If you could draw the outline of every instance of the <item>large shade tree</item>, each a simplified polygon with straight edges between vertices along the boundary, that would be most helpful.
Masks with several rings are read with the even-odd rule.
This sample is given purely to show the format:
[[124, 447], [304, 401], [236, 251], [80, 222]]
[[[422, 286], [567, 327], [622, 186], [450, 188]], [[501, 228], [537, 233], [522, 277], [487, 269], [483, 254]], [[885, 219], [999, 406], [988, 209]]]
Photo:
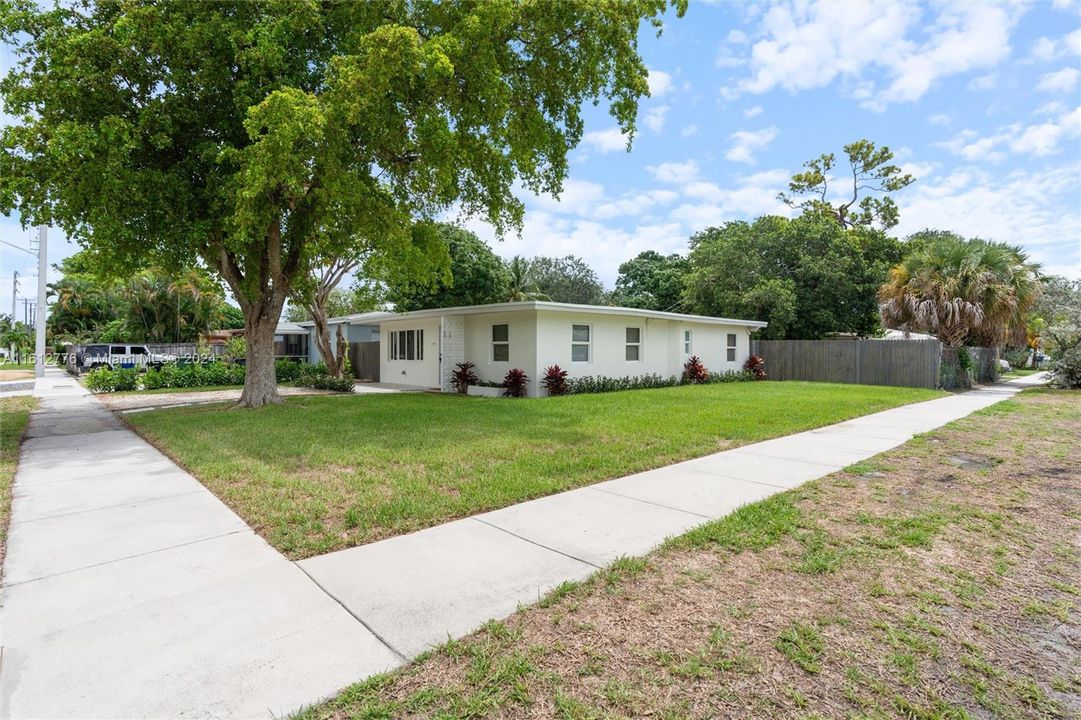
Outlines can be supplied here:
[[809, 212], [795, 219], [767, 215], [752, 222], [736, 221], [696, 233], [691, 239], [690, 271], [687, 277], [687, 304], [693, 311], [709, 315], [765, 320], [770, 324], [759, 333], [764, 339], [818, 339], [834, 333], [873, 334], [879, 327], [876, 293], [891, 266], [901, 259], [900, 244], [879, 230], [863, 227], [845, 230], [827, 213]]
[[[0, 135], [0, 210], [17, 210], [24, 224], [59, 224], [71, 238], [91, 244], [116, 267], [204, 263], [224, 279], [245, 315], [247, 376], [240, 404], [252, 407], [280, 401], [274, 380], [273, 333], [294, 283], [328, 258], [347, 253], [358, 238], [372, 238], [398, 257], [431, 255], [438, 240], [428, 219], [456, 204], [464, 213], [481, 215], [501, 232], [520, 225], [524, 209], [511, 190], [515, 181], [534, 193], [558, 193], [567, 172], [567, 154], [583, 137], [581, 105], [604, 98], [621, 129], [633, 136], [638, 99], [648, 92], [646, 68], [638, 53], [638, 29], [643, 18], [658, 26], [669, 0], [526, 2], [436, 2], [427, 0], [335, 3], [177, 0], [165, 3], [103, 2], [42, 8], [32, 0], [13, 0], [0, 23], [0, 39], [14, 47], [15, 64], [0, 86], [12, 122]], [[674, 0], [680, 16], [686, 0]]]
[[607, 299], [605, 290], [596, 273], [582, 258], [571, 255], [560, 257], [537, 256], [530, 260], [530, 273], [538, 292], [555, 302], [597, 305], [606, 304]]
[[424, 277], [402, 277], [388, 285], [388, 300], [394, 303], [395, 309], [401, 311], [495, 303], [504, 300], [507, 294], [508, 271], [502, 260], [481, 240], [473, 233], [460, 227], [444, 223], [437, 226], [437, 232], [448, 248], [450, 261], [448, 276], [431, 279]]
[[690, 268], [687, 258], [678, 254], [663, 255], [656, 251], [648, 250], [623, 263], [619, 267], [612, 300], [617, 305], [664, 311], [679, 311], [684, 305], [684, 290], [685, 280]]

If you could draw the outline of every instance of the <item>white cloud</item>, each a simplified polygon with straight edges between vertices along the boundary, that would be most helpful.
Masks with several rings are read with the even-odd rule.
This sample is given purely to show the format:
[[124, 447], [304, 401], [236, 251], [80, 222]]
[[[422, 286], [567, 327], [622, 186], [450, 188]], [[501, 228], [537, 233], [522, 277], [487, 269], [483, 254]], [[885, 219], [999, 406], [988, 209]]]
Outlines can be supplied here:
[[750, 41], [748, 35], [744, 32], [737, 29], [732, 29], [727, 36], [727, 41], [732, 44], [746, 44]]
[[1012, 154], [1039, 157], [1048, 156], [1059, 152], [1061, 140], [1081, 136], [1081, 107], [1071, 112], [1063, 112], [1056, 118], [1037, 124], [1027, 125], [1016, 123], [998, 128], [993, 134], [982, 136], [973, 129], [962, 130], [949, 140], [933, 144], [969, 161], [999, 162]]
[[1066, 111], [1066, 107], [1061, 101], [1051, 101], [1042, 105], [1032, 112], [1035, 115], [1055, 115], [1064, 113]]
[[1056, 39], [1047, 37], [1040, 37], [1034, 44], [1032, 50], [1032, 59], [1038, 62], [1050, 62], [1064, 57], [1081, 56], [1081, 28]]
[[755, 117], [759, 115], [764, 111], [761, 105], [757, 105], [752, 107], [748, 108], [743, 111], [744, 117], [749, 119]]
[[699, 131], [699, 127], [693, 123], [682, 128], [680, 132], [681, 136], [685, 138], [690, 137], [697, 135]]
[[722, 45], [719, 49], [714, 62], [715, 66], [719, 68], [735, 68], [743, 65], [747, 62], [742, 58], [738, 56], [727, 46]]
[[[880, 112], [890, 103], [918, 101], [939, 79], [973, 70], [994, 67], [1010, 55], [1010, 32], [1025, 8], [987, 3], [939, 5], [934, 18], [922, 18], [919, 7], [910, 3], [874, 3], [866, 0], [841, 3], [777, 3], [766, 12], [762, 24], [764, 37], [751, 47], [750, 75], [723, 92], [728, 99], [741, 93], [761, 94], [777, 87], [795, 91], [826, 86], [837, 79], [844, 79], [861, 105]], [[879, 82], [868, 77], [873, 72], [883, 76]]]
[[793, 210], [776, 199], [777, 193], [786, 188], [789, 177], [789, 172], [780, 168], [737, 178], [730, 188], [710, 182], [695, 181], [685, 185], [682, 192], [685, 197], [700, 202], [685, 202], [673, 209], [670, 217], [687, 225], [690, 233], [734, 219], [750, 219], [766, 214], [790, 216]]
[[1077, 276], [1081, 273], [1081, 209], [1073, 200], [1079, 190], [1079, 178], [1074, 165], [1068, 164], [1048, 169], [1017, 171], [1003, 176], [972, 168], [958, 168], [935, 182], [918, 183], [897, 198], [901, 221], [895, 231], [902, 236], [928, 227], [949, 229], [964, 235], [1022, 244], [1034, 259], [1044, 264], [1044, 271]]
[[669, 73], [657, 70], [650, 69], [647, 80], [651, 97], [660, 97], [664, 95], [671, 89], [672, 83], [672, 78]]
[[564, 182], [563, 190], [558, 199], [547, 195], [528, 195], [531, 205], [546, 211], [556, 213], [563, 213], [575, 215], [589, 214], [605, 196], [605, 187], [601, 184], [579, 179], [569, 178]]
[[766, 148], [775, 138], [778, 132], [776, 127], [771, 127], [756, 131], [737, 131], [730, 136], [732, 144], [725, 156], [729, 161], [751, 164], [755, 164], [754, 153], [759, 150]]
[[951, 124], [952, 120], [949, 115], [940, 113], [929, 115], [927, 119], [929, 124], [942, 126]]
[[1073, 91], [1077, 86], [1079, 79], [1081, 79], [1081, 72], [1073, 67], [1064, 67], [1059, 70], [1041, 75], [1036, 87], [1038, 91], [1053, 93], [1068, 93]]
[[618, 125], [605, 130], [599, 131], [590, 131], [585, 133], [582, 140], [588, 145], [592, 146], [598, 152], [605, 154], [626, 149], [627, 145], [627, 137], [623, 135]]
[[663, 128], [665, 124], [667, 114], [670, 109], [668, 105], [663, 105], [651, 108], [646, 111], [643, 117], [643, 121], [647, 128], [658, 134]]
[[994, 72], [974, 78], [968, 83], [967, 88], [974, 91], [984, 91], [992, 89], [997, 85], [997, 76]]
[[647, 170], [659, 181], [668, 183], [681, 184], [689, 182], [697, 177], [698, 171], [698, 165], [693, 159], [682, 163], [671, 162], [665, 163], [655, 166], [647, 166]]

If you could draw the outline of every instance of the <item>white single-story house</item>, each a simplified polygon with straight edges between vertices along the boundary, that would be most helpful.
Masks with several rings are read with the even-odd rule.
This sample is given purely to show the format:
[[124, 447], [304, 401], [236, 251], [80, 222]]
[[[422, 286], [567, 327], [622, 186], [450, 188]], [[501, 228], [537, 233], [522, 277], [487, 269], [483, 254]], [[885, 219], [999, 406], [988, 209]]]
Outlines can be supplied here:
[[[546, 366], [558, 365], [572, 377], [597, 376], [620, 377], [650, 374], [679, 375], [689, 356], [697, 355], [708, 370], [718, 372], [740, 369], [750, 352], [750, 333], [767, 325], [763, 322], [617, 307], [532, 301], [433, 309], [402, 313], [366, 313], [328, 320], [333, 333], [344, 322], [350, 343], [378, 343], [378, 378], [381, 382], [452, 391], [451, 378], [457, 362], [472, 362], [479, 380], [500, 383], [510, 368], [524, 369], [529, 379], [529, 395], [536, 395]], [[311, 363], [320, 360], [314, 342], [308, 342]]]

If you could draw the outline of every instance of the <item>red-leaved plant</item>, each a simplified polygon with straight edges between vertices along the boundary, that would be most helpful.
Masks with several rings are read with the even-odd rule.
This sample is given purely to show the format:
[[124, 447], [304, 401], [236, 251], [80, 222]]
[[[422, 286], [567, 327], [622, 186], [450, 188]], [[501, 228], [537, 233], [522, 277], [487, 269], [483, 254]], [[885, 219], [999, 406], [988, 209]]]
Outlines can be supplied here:
[[549, 396], [559, 396], [567, 394], [569, 390], [567, 379], [568, 372], [562, 369], [557, 365], [546, 367], [542, 383], [547, 391]]
[[525, 397], [527, 393], [527, 387], [528, 377], [523, 369], [513, 368], [506, 373], [503, 384], [505, 389], [503, 395], [509, 397]]
[[697, 355], [692, 355], [683, 367], [683, 378], [685, 383], [703, 384], [708, 382], [709, 378], [709, 373]]
[[767, 376], [764, 359], [760, 355], [752, 354], [747, 359], [743, 365], [744, 370], [752, 373], [755, 380], [765, 380]]
[[476, 365], [471, 362], [461, 362], [456, 364], [456, 368], [452, 373], [452, 377], [451, 381], [457, 392], [461, 394], [466, 394], [468, 390], [469, 385], [476, 384], [478, 378], [473, 369]]

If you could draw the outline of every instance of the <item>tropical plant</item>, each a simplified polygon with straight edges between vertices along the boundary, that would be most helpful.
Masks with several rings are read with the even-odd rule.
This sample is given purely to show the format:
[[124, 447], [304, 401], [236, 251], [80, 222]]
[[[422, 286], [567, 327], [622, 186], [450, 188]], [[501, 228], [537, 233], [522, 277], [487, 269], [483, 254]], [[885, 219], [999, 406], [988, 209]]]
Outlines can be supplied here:
[[765, 368], [765, 360], [759, 355], [755, 354], [751, 354], [746, 360], [743, 365], [743, 370], [750, 373], [754, 380], [763, 380], [767, 379], [767, 374]]
[[531, 262], [520, 256], [514, 256], [508, 265], [507, 290], [504, 298], [505, 302], [522, 302], [534, 300], [549, 301], [551, 298], [537, 290], [535, 281], [532, 276]]
[[0, 334], [0, 344], [14, 349], [17, 358], [22, 358], [25, 354], [29, 353], [34, 344], [34, 335], [32, 329], [21, 322], [16, 322], [12, 325], [8, 324]]
[[528, 378], [524, 370], [517, 368], [511, 368], [506, 374], [503, 382], [504, 392], [504, 396], [518, 398], [527, 396], [528, 386]]
[[694, 384], [703, 384], [709, 381], [710, 374], [703, 364], [698, 356], [692, 355], [684, 365], [682, 376], [684, 382]]
[[1041, 333], [1040, 343], [1047, 352], [1050, 360], [1047, 366], [1052, 376], [1052, 383], [1058, 387], [1071, 388], [1081, 388], [1081, 280], [1071, 280], [1058, 276], [1052, 276], [1044, 279], [1044, 292], [1037, 309], [1045, 325]]
[[918, 248], [890, 271], [888, 281], [879, 289], [880, 311], [885, 326], [908, 332], [925, 332], [933, 334], [948, 347], [956, 348], [966, 343], [999, 347], [1012, 340], [1014, 344], [1025, 344], [1029, 313], [1039, 299], [1040, 291], [1038, 265], [1031, 263], [1020, 249], [1006, 244], [944, 235], [931, 240]]
[[458, 393], [463, 394], [468, 393], [468, 387], [477, 383], [478, 378], [474, 370], [475, 364], [469, 361], [456, 363], [455, 369], [452, 372], [452, 384]]
[[549, 396], [559, 396], [568, 394], [569, 390], [569, 385], [567, 380], [568, 372], [557, 365], [552, 365], [545, 369], [544, 376], [542, 380], [542, 384]]

